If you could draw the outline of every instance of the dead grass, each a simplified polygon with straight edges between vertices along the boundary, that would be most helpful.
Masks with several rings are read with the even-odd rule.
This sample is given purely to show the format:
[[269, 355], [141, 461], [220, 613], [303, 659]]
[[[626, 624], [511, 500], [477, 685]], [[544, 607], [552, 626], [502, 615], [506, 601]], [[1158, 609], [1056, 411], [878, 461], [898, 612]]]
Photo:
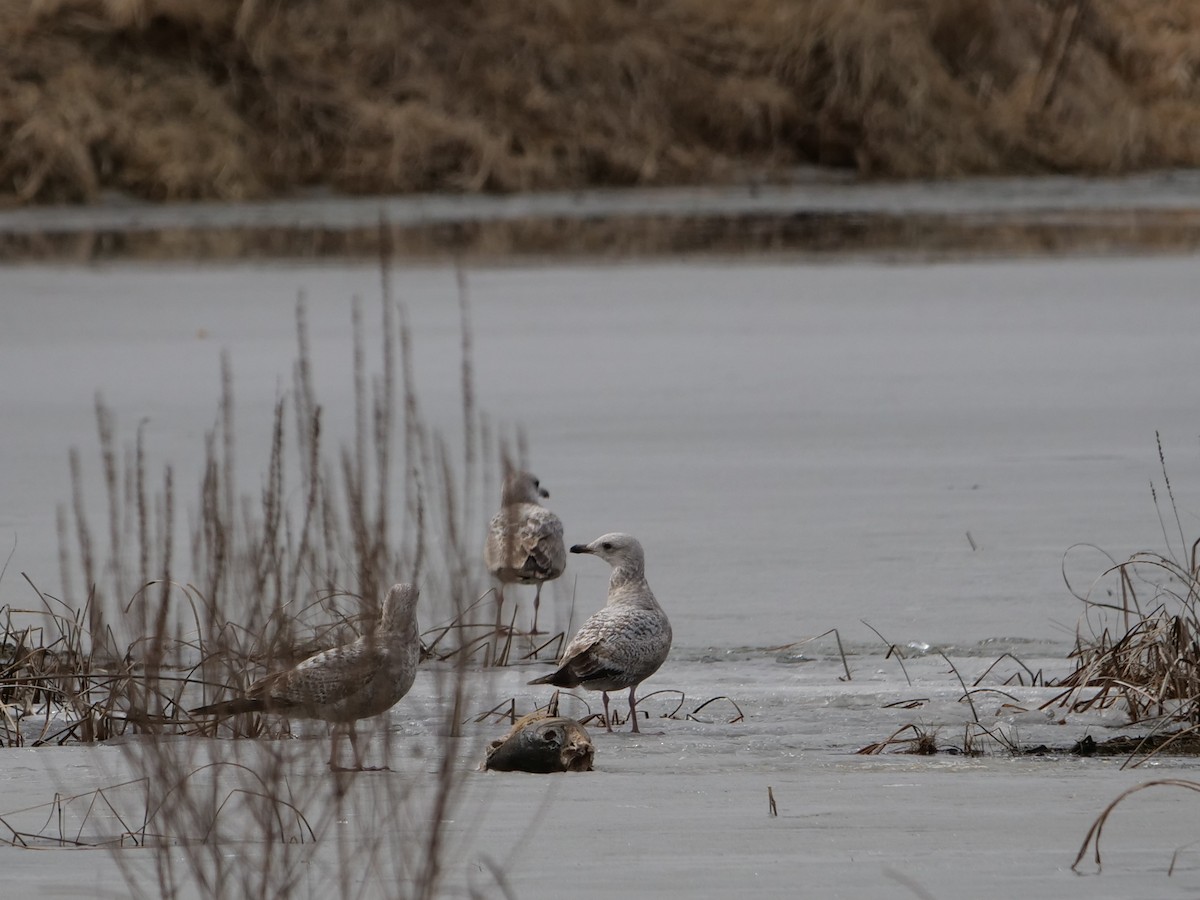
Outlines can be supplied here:
[[886, 751], [919, 755], [934, 755], [939, 751], [937, 730], [932, 730], [910, 723], [899, 728], [883, 740], [869, 744], [854, 752], [859, 755], [879, 755]]
[[[664, 694], [675, 699], [674, 705], [656, 717], [678, 721], [690, 721], [702, 724], [736, 724], [746, 720], [743, 711], [734, 699], [725, 695], [714, 696], [698, 703], [689, 700], [684, 691], [677, 689], [660, 689], [638, 698], [639, 711], [648, 720], [652, 718], [650, 709], [641, 709], [642, 702]], [[548, 716], [567, 715], [560, 708], [566, 704], [579, 708], [570, 710], [581, 725], [605, 726], [604, 713], [593, 710], [585, 692], [556, 690], [544, 707], [538, 707], [527, 713], [518, 713], [516, 697], [506, 698], [491, 708], [472, 715], [468, 720], [478, 723], [490, 720], [496, 723], [514, 724], [521, 716], [544, 712]], [[622, 719], [615, 706], [610, 709], [611, 721], [607, 724], [614, 728], [627, 724], [628, 717]]]
[[41, 608], [17, 609], [7, 606], [0, 608], [0, 747], [11, 747], [101, 741], [123, 731], [126, 710], [122, 702], [133, 669], [128, 660], [99, 660], [93, 655], [88, 623], [93, 594], [81, 609], [72, 609], [28, 583]]
[[[245, 491], [239, 482], [233, 368], [223, 359], [218, 410], [194, 489], [182, 489], [170, 463], [158, 477], [141, 427], [124, 443], [114, 412], [96, 398], [102, 513], [96, 516], [82, 455], [71, 454], [72, 505], [59, 509], [63, 597], [53, 597], [27, 581], [36, 605], [0, 611], [0, 743], [10, 746], [126, 737], [118, 746], [136, 781], [4, 816], [0, 838], [15, 846], [110, 846], [135, 896], [176, 897], [185, 885], [204, 897], [289, 897], [303, 880], [320, 896], [359, 896], [364, 871], [409, 897], [437, 897], [446, 871], [446, 832], [463, 774], [458, 758], [468, 665], [480, 661], [472, 648], [501, 643], [492, 623], [477, 626], [468, 620], [481, 595], [482, 496], [491, 496], [500, 455], [474, 401], [466, 282], [459, 278], [463, 316], [462, 437], [453, 444], [425, 425], [411, 375], [412, 339], [390, 285], [390, 255], [381, 258], [381, 300], [377, 322], [353, 306], [353, 354], [347, 365], [355, 402], [352, 433], [339, 446], [325, 434], [323, 408], [316, 394], [303, 301], [297, 307], [294, 383], [276, 402], [257, 491]], [[186, 710], [243, 691], [257, 676], [349, 639], [375, 616], [386, 587], [399, 579], [421, 584], [424, 611], [448, 622], [425, 632], [439, 659], [420, 676], [433, 690], [439, 710], [431, 739], [376, 782], [326, 770], [323, 740], [214, 741], [205, 737], [290, 737], [290, 725], [278, 716], [238, 715], [215, 724], [192, 721]], [[388, 763], [398, 754], [392, 727], [372, 720], [369, 753]], [[372, 823], [351, 839], [345, 821]], [[115, 816], [120, 834], [95, 833]], [[126, 847], [150, 847], [153, 854], [124, 855]], [[98, 803], [114, 815], [92, 815]]]
[[895, 177], [1057, 171], [1096, 173], [1200, 164], [1200, 11], [1191, 0], [675, 0], [657, 4], [544, 2], [540, 0], [444, 4], [358, 0], [277, 4], [243, 0], [0, 0], [0, 197], [11, 204], [93, 200], [107, 188], [154, 200], [260, 198], [318, 184], [349, 192], [502, 191], [608, 185], [692, 183], [782, 172], [802, 162], [847, 167], [866, 175]]
[[[993, 740], [1011, 752], [1059, 752], [1080, 755], [1126, 756], [1124, 767], [1136, 767], [1161, 754], [1195, 755], [1200, 747], [1200, 552], [1200, 539], [1188, 538], [1166, 463], [1160, 436], [1156, 435], [1162, 484], [1151, 484], [1151, 495], [1160, 519], [1164, 550], [1137, 552], [1121, 563], [1091, 544], [1069, 548], [1096, 551], [1110, 563], [1085, 590], [1073, 585], [1064, 557], [1063, 573], [1069, 590], [1084, 604], [1072, 657], [1076, 669], [1052, 683], [1010, 654], [1002, 655], [968, 687], [951, 661], [946, 660], [964, 691], [959, 701], [970, 704], [974, 721], [966, 727], [962, 753], [977, 752], [979, 745]], [[995, 695], [1001, 702], [1000, 712], [1029, 712], [1028, 708], [1000, 688], [979, 686], [1005, 660], [1017, 666], [1003, 683], [1058, 688], [1058, 693], [1038, 706], [1042, 711], [1055, 708], [1073, 713], [1117, 712], [1150, 730], [1140, 737], [1121, 737], [1101, 743], [1088, 736], [1069, 748], [1021, 748], [1003, 730], [982, 725], [974, 698]], [[901, 738], [908, 729], [918, 734], [918, 726], [910, 725], [859, 752], [876, 753], [894, 745], [906, 746], [915, 738]], [[904, 665], [897, 646], [888, 644], [888, 653]], [[898, 705], [914, 708], [922, 701], [902, 701]]]
[[1118, 708], [1127, 714], [1131, 723], [1157, 720], [1194, 727], [1200, 725], [1200, 540], [1187, 539], [1159, 440], [1158, 448], [1165, 498], [1153, 484], [1152, 493], [1163, 532], [1165, 550], [1139, 552], [1105, 570], [1085, 592], [1067, 585], [1085, 605], [1074, 653], [1076, 670], [1056, 684], [1066, 690], [1046, 703], [1078, 712]]
[[[391, 293], [385, 256], [380, 319], [368, 324], [359, 305], [353, 307], [354, 434], [339, 448], [325, 434], [323, 407], [315, 394], [304, 305], [296, 307], [297, 352], [292, 390], [276, 400], [258, 494], [246, 493], [239, 483], [232, 367], [224, 357], [217, 416], [204, 441], [204, 459], [188, 510], [179, 510], [177, 477], [170, 463], [156, 476], [140, 424], [130, 442], [122, 443], [115, 413], [97, 396], [96, 412], [103, 511], [90, 510], [85, 461], [77, 451], [70, 452], [71, 502], [58, 510], [62, 596], [43, 591], [26, 576], [33, 603], [27, 608], [0, 606], [0, 747], [96, 741], [127, 733], [194, 732], [252, 736], [287, 733], [277, 717], [242, 716], [194, 723], [185, 710], [243, 693], [258, 676], [356, 638], [390, 584], [403, 576], [422, 585], [424, 610], [436, 611], [423, 634], [424, 658], [438, 661], [444, 670], [558, 656], [566, 634], [532, 636], [514, 626], [496, 629], [479, 561], [485, 491], [490, 497], [495, 446], [473, 399], [466, 284], [460, 285], [463, 310], [463, 447], [453, 448], [424, 425], [410, 376], [411, 337]], [[378, 347], [367, 347], [367, 328], [380, 335]], [[380, 371], [371, 373], [367, 358], [377, 359]]]

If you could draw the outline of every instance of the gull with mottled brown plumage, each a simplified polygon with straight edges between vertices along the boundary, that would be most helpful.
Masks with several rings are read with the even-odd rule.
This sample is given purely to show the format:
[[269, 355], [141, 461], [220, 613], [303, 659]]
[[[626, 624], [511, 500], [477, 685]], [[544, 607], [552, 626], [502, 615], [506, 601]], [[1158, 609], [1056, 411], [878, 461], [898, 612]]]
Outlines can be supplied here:
[[537, 633], [538, 613], [542, 583], [559, 577], [565, 569], [566, 559], [562, 523], [558, 516], [540, 504], [541, 499], [549, 497], [549, 493], [531, 472], [517, 470], [509, 473], [503, 485], [500, 511], [492, 518], [484, 549], [485, 564], [490, 574], [500, 583], [497, 592], [497, 624], [503, 626], [503, 589], [506, 584], [535, 584], [533, 632]]
[[374, 629], [353, 642], [317, 654], [288, 669], [272, 673], [252, 684], [244, 696], [191, 710], [195, 716], [225, 716], [249, 712], [276, 713], [292, 717], [323, 720], [333, 725], [329, 767], [336, 771], [349, 771], [338, 766], [338, 737], [344, 732], [354, 755], [353, 771], [364, 771], [363, 757], [357, 742], [355, 722], [384, 713], [406, 695], [414, 681], [420, 655], [420, 642], [416, 617], [418, 590], [413, 584], [395, 584], [382, 602], [379, 622]]
[[628, 688], [632, 732], [639, 732], [635, 693], [638, 685], [657, 671], [668, 656], [672, 640], [672, 630], [666, 614], [658, 603], [645, 578], [643, 549], [636, 539], [625, 533], [608, 533], [585, 545], [573, 545], [570, 552], [596, 555], [610, 563], [612, 570], [610, 577], [607, 604], [587, 620], [567, 646], [554, 673], [534, 680], [529, 684], [547, 684], [567, 688], [581, 687], [602, 692], [606, 729], [611, 732], [608, 692]]

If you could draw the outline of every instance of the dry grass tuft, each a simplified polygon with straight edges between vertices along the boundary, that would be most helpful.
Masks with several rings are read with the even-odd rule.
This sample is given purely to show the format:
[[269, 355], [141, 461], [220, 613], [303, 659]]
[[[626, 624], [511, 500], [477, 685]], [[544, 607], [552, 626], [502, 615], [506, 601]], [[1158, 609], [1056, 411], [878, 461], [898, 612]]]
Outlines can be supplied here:
[[854, 751], [859, 755], [878, 755], [893, 748], [898, 748], [890, 751], [918, 755], [935, 755], [938, 751], [937, 732], [911, 723], [899, 728], [882, 741], [874, 742]]
[[1060, 705], [1076, 712], [1117, 708], [1126, 711], [1131, 724], [1157, 718], [1194, 727], [1200, 725], [1200, 540], [1189, 541], [1185, 536], [1159, 438], [1158, 449], [1166, 499], [1161, 502], [1157, 489], [1151, 486], [1167, 549], [1163, 552], [1140, 552], [1106, 570], [1086, 592], [1072, 591], [1086, 606], [1074, 653], [1076, 670], [1055, 685], [1066, 689], [1043, 706]]
[[268, 4], [247, 0], [0, 0], [0, 197], [14, 203], [92, 200], [107, 188], [154, 200], [262, 197], [317, 185], [353, 192], [493, 191], [698, 182], [775, 173], [809, 162], [883, 176], [951, 176], [972, 173], [1068, 171], [1093, 173], [1200, 164], [1200, 9], [1187, 0], [1025, 0], [670, 0], [658, 4], [507, 2], [439, 4], [369, 0]]
[[[686, 711], [689, 701], [684, 691], [677, 689], [658, 689], [638, 699], [639, 710], [645, 718], [651, 719], [650, 710], [640, 708], [643, 702], [659, 695], [673, 695], [677, 700], [672, 708], [660, 714], [659, 718], [708, 724], [736, 724], [745, 720], [743, 711], [736, 701], [730, 697], [723, 695], [708, 698]], [[544, 707], [537, 707], [530, 713], [543, 712], [551, 716], [560, 715], [560, 708], [564, 698], [571, 704], [576, 705], [581, 709], [573, 715], [583, 725], [594, 723], [601, 726], [605, 724], [603, 712], [594, 711], [585, 694], [571, 691], [556, 690]], [[475, 723], [491, 720], [497, 723], [515, 723], [522, 714], [517, 713], [517, 699], [513, 697], [501, 701], [491, 708], [470, 716]], [[610, 709], [611, 720], [608, 724], [615, 728], [628, 723], [628, 717], [622, 719], [615, 707]], [[713, 712], [721, 706], [729, 707], [721, 716], [714, 717]], [[718, 704], [702, 716], [701, 712], [714, 704]]]
[[41, 609], [0, 608], [0, 747], [36, 746], [105, 740], [123, 731], [126, 711], [121, 701], [133, 672], [128, 660], [98, 660], [93, 656], [87, 621], [94, 594], [82, 609], [72, 609], [43, 593], [27, 580], [40, 602]]

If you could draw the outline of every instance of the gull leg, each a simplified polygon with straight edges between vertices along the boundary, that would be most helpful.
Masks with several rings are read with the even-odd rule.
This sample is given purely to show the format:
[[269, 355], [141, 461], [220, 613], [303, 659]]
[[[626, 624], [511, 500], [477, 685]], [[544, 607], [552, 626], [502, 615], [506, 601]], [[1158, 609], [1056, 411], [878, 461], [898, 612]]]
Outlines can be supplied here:
[[354, 771], [391, 771], [389, 766], [385, 765], [368, 767], [364, 765], [365, 755], [365, 746], [360, 750], [358, 742], [358, 736], [355, 727], [355, 723], [351, 722], [348, 726], [348, 734], [355, 756], [355, 764]]
[[363, 756], [358, 744], [357, 735], [354, 722], [350, 722], [347, 727], [347, 731], [349, 742], [351, 746], [354, 758], [354, 769], [357, 771], [363, 771]]
[[496, 620], [491, 642], [488, 646], [491, 658], [488, 664], [493, 665], [499, 664], [501, 654], [500, 639], [504, 631], [503, 619], [504, 587], [503, 583], [498, 583], [495, 590], [496, 596]]
[[503, 584], [499, 584], [496, 589], [496, 621], [495, 632], [497, 636], [504, 632], [503, 604], [504, 602], [504, 588]]
[[540, 602], [540, 593], [543, 583], [539, 581], [536, 586], [534, 602], [534, 607], [533, 622], [531, 634], [535, 635], [542, 634], [538, 629], [538, 617]]
[[342, 771], [338, 761], [339, 756], [338, 751], [339, 726], [335, 724], [331, 730], [331, 748], [330, 757], [328, 762], [329, 768], [333, 771]]
[[609, 699], [607, 691], [603, 691], [602, 696], [604, 708], [605, 729], [611, 734], [613, 730], [611, 724], [609, 709]]
[[629, 699], [630, 713], [630, 717], [632, 721], [632, 726], [631, 731], [634, 733], [640, 733], [638, 722], [638, 717], [636, 707], [636, 699], [635, 694], [636, 686], [630, 688]]
[[[332, 771], [342, 772], [363, 771], [362, 758], [357, 741], [357, 736], [353, 721], [345, 725], [335, 724], [333, 730], [331, 755], [329, 765]], [[354, 759], [353, 767], [343, 767], [338, 764], [337, 741], [339, 733], [344, 733], [348, 739]]]

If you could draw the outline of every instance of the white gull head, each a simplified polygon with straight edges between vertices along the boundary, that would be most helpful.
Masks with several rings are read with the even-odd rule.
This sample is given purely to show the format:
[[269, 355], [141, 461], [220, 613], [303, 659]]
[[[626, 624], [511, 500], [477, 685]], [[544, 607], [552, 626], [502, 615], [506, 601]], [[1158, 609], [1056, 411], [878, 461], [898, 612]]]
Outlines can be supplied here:
[[607, 533], [587, 544], [578, 544], [570, 547], [571, 553], [595, 555], [605, 560], [616, 570], [620, 570], [630, 575], [642, 575], [644, 571], [644, 551], [639, 541], [630, 535], [622, 533]]
[[541, 486], [538, 478], [529, 472], [521, 470], [513, 470], [506, 476], [502, 491], [502, 505], [507, 506], [522, 503], [539, 504], [540, 499], [550, 497], [549, 492]]

